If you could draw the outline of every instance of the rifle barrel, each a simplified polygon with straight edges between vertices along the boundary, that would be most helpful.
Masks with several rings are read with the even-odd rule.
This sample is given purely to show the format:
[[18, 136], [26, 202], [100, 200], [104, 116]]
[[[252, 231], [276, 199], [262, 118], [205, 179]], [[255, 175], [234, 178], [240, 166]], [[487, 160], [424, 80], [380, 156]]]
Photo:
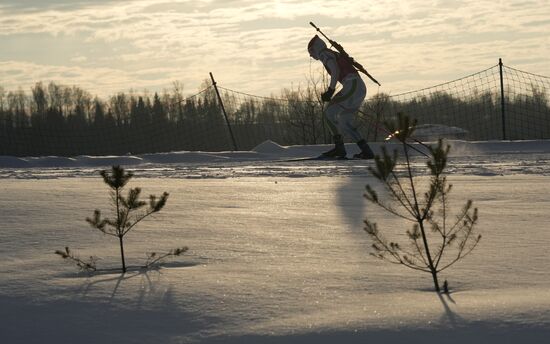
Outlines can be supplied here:
[[342, 46], [325, 35], [314, 23], [310, 21], [309, 24], [313, 27], [324, 37], [328, 40], [330, 44], [336, 48], [341, 54], [343, 54], [350, 59], [355, 67], [360, 71], [366, 75], [374, 82], [380, 86], [382, 85], [368, 73], [364, 67], [353, 59], [343, 48]]

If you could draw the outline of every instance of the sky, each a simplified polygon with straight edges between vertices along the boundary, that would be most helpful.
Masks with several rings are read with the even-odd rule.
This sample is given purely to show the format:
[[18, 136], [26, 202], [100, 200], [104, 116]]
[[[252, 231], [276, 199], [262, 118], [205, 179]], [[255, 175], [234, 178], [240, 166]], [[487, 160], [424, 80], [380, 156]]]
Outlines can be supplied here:
[[307, 42], [317, 32], [308, 24], [311, 20], [328, 36], [339, 43], [381, 83], [382, 88], [368, 81], [369, 92], [384, 92], [392, 94], [423, 88], [462, 77], [497, 64], [500, 56], [505, 65], [550, 77], [550, 0], [406, 0], [281, 0], [277, 1], [255, 0], [146, 0], [124, 1], [102, 0], [0, 0], [0, 86], [7, 90], [23, 89], [27, 91], [38, 81], [80, 86], [95, 95], [104, 96], [133, 89], [153, 91], [171, 90], [175, 81], [182, 83], [184, 94], [192, 94], [203, 88], [211, 71], [220, 85], [239, 91], [266, 96], [279, 94], [282, 89], [295, 89], [306, 86], [311, 76], [321, 73], [320, 63], [311, 59], [307, 52]]

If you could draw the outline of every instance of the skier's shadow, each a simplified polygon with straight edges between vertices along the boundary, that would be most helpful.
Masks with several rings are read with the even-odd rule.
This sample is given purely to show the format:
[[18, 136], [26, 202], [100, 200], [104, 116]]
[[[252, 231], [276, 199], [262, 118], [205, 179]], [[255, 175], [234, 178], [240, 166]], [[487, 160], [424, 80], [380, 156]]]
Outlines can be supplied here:
[[364, 227], [363, 222], [366, 216], [365, 206], [366, 200], [363, 196], [367, 181], [365, 178], [353, 177], [347, 177], [345, 182], [338, 186], [337, 193], [337, 203], [344, 218], [346, 223], [355, 231], [357, 229], [361, 230]]

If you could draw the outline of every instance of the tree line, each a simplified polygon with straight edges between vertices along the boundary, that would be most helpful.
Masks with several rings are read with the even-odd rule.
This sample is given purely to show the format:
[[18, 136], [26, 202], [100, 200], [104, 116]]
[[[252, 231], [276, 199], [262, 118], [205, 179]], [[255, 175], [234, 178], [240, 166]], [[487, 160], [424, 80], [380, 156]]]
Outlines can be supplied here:
[[[214, 89], [205, 82], [202, 92], [190, 97], [184, 97], [181, 84], [175, 82], [172, 89], [157, 93], [120, 92], [102, 99], [79, 87], [37, 82], [27, 94], [21, 90], [7, 92], [0, 86], [0, 155], [30, 156], [53, 155], [67, 156], [84, 155], [135, 154], [184, 150], [220, 151], [233, 149], [231, 131], [239, 149], [248, 150], [268, 139], [283, 145], [329, 143], [331, 136], [322, 116], [323, 106], [319, 95], [323, 87], [318, 82], [309, 82], [305, 87], [291, 90], [283, 89], [278, 97], [259, 97], [244, 94], [221, 88], [222, 100], [227, 111], [227, 122], [222, 112]], [[467, 132], [466, 139], [479, 140], [502, 139], [504, 125], [509, 139], [550, 139], [550, 105], [546, 90], [533, 87], [528, 93], [515, 93], [510, 89], [505, 102], [506, 115], [503, 121], [499, 95], [493, 91], [473, 91], [467, 96], [443, 92], [420, 93], [406, 98], [380, 93], [370, 96], [358, 115], [357, 124], [359, 129], [370, 142], [382, 140], [387, 136], [382, 123], [395, 119], [396, 112], [402, 112], [417, 120], [419, 124], [439, 124], [458, 127]]]
[[61, 155], [66, 156], [86, 154], [99, 155], [156, 152], [174, 150], [220, 149], [225, 144], [214, 140], [207, 142], [202, 135], [200, 127], [223, 128], [217, 101], [211, 92], [204, 92], [194, 97], [187, 99], [183, 97], [180, 85], [176, 84], [171, 92], [166, 91], [161, 94], [118, 93], [103, 100], [76, 86], [68, 87], [52, 82], [46, 85], [40, 82], [31, 88], [30, 95], [21, 90], [8, 92], [0, 88], [0, 155]]

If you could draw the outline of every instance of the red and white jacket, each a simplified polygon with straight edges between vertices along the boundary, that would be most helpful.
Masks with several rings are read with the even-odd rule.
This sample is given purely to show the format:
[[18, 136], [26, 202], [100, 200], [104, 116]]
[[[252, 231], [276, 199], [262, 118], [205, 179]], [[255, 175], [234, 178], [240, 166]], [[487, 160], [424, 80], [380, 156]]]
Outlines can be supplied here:
[[316, 35], [311, 40], [308, 45], [308, 49], [310, 56], [322, 62], [325, 68], [331, 77], [329, 88], [335, 89], [337, 82], [343, 83], [344, 79], [350, 75], [358, 75], [357, 71], [350, 60], [342, 55], [338, 52], [328, 49], [325, 42]]

